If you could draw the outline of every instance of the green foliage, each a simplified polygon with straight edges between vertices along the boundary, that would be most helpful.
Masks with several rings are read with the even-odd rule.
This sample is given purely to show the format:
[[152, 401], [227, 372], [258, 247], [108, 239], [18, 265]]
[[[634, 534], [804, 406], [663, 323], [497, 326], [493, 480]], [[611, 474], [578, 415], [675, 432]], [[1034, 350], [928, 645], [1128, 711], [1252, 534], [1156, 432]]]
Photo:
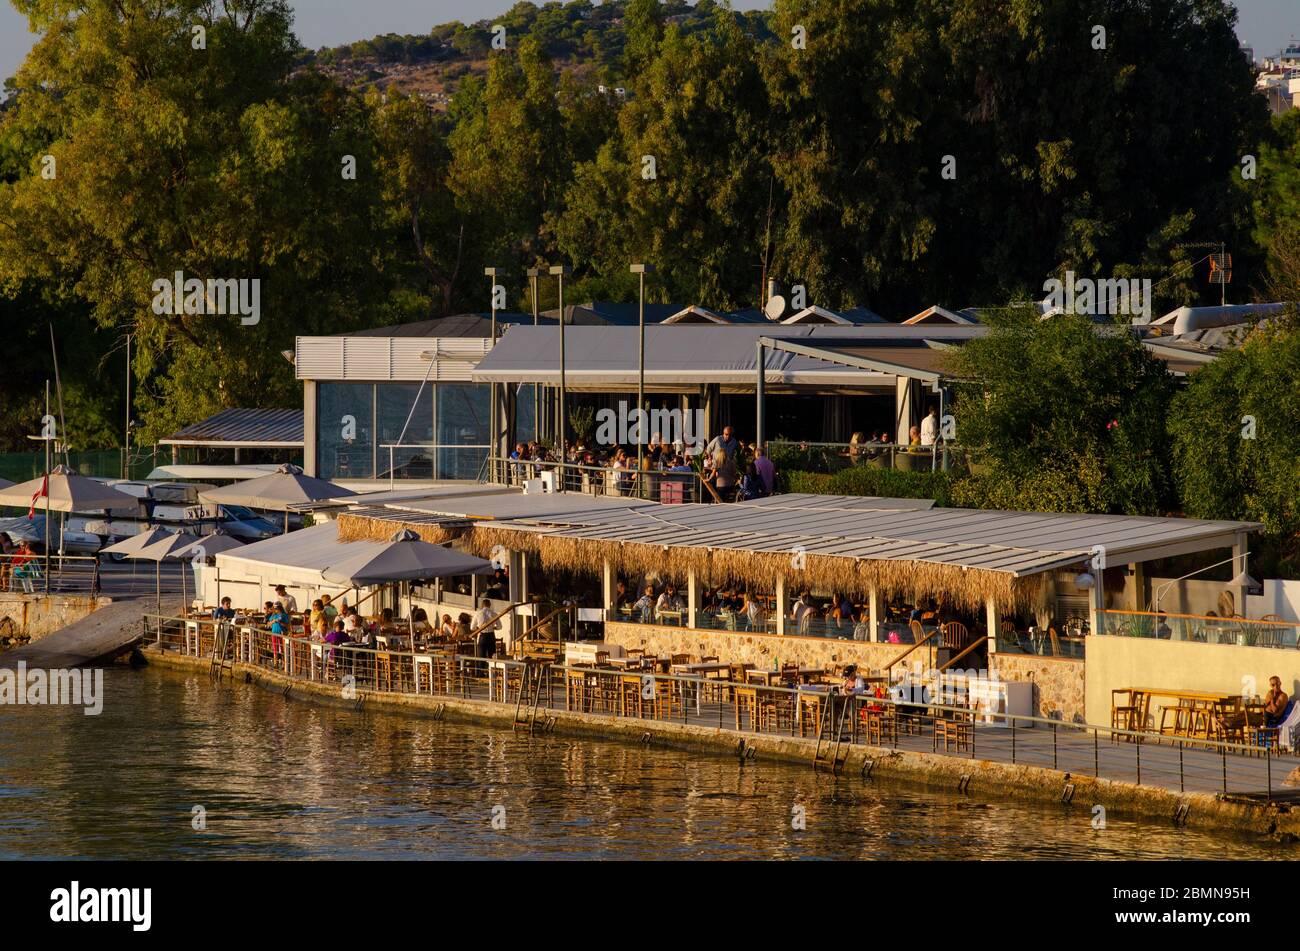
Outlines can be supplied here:
[[854, 466], [832, 473], [826, 473], [778, 469], [778, 489], [784, 492], [898, 498], [934, 499], [938, 506], [950, 505], [952, 486], [948, 472], [912, 472], [899, 470]]
[[965, 382], [958, 387], [954, 414], [959, 423], [958, 442], [979, 453], [993, 471], [969, 485], [970, 499], [994, 498], [1009, 508], [1156, 514], [1171, 502], [1164, 423], [1175, 384], [1166, 367], [1133, 336], [1117, 327], [1114, 333], [1098, 334], [1088, 318], [1062, 314], [1043, 321], [1032, 308], [991, 314], [992, 333], [967, 344], [951, 358], [952, 371]]
[[1270, 534], [1281, 540], [1282, 555], [1291, 560], [1291, 571], [1300, 569], [1300, 384], [1300, 323], [1293, 317], [1253, 331], [1240, 350], [1231, 351], [1192, 373], [1187, 387], [1173, 400], [1168, 425], [1172, 441], [1177, 487], [1187, 515], [1195, 517], [1260, 521]]

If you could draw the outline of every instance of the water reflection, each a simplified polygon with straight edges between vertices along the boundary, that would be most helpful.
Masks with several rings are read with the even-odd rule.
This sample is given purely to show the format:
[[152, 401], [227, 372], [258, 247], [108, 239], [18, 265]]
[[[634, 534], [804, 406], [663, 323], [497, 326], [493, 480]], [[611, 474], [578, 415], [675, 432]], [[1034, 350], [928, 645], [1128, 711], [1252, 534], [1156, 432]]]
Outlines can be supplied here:
[[[1290, 854], [1291, 849], [1247, 836], [1215, 836], [1155, 822], [1110, 821], [1104, 832], [1091, 829], [1089, 809], [986, 803], [954, 794], [814, 775], [807, 767], [748, 764], [655, 749], [553, 737], [531, 739], [505, 731], [318, 706], [241, 684], [214, 688], [203, 675], [113, 669], [105, 674], [106, 703], [101, 717], [86, 717], [77, 709], [0, 707], [0, 857], [165, 858], [169, 857], [580, 858], [1260, 858]], [[194, 806], [206, 809], [207, 831], [191, 828]], [[505, 830], [493, 829], [494, 807], [504, 807]], [[792, 828], [795, 806], [802, 808], [807, 830]]]

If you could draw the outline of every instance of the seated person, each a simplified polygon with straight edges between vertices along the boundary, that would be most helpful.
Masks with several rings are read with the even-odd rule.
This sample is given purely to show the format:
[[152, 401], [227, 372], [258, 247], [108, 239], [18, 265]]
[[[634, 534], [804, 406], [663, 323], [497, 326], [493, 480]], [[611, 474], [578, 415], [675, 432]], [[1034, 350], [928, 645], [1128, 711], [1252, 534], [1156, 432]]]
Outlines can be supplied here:
[[1280, 726], [1286, 709], [1289, 698], [1286, 692], [1282, 688], [1280, 678], [1276, 675], [1269, 678], [1269, 689], [1264, 698], [1264, 704], [1265, 726], [1271, 728]]
[[219, 621], [224, 620], [229, 621], [233, 621], [235, 617], [235, 612], [232, 606], [232, 599], [229, 597], [222, 597], [220, 606], [215, 609], [212, 614], [213, 619]]
[[1162, 639], [1172, 639], [1172, 630], [1170, 626], [1167, 622], [1167, 616], [1163, 613], [1159, 613], [1157, 616], [1156, 637]]
[[682, 600], [676, 592], [675, 585], [669, 583], [655, 604], [655, 614], [657, 619], [667, 612], [680, 612], [684, 607]]
[[851, 664], [846, 666], [843, 672], [843, 681], [840, 687], [840, 694], [845, 695], [860, 695], [866, 693], [866, 685], [856, 665]]
[[633, 614], [638, 616], [641, 623], [651, 623], [656, 604], [653, 586], [647, 584], [644, 595], [632, 605]]

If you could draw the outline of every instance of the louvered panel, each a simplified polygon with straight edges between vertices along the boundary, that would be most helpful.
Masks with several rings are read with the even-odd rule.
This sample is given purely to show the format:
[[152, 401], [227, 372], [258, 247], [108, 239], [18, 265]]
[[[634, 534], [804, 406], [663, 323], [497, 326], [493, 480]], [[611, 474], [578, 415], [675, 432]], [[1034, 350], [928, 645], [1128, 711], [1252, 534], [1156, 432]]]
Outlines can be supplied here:
[[366, 380], [384, 381], [389, 379], [391, 367], [389, 341], [385, 338], [373, 338], [353, 337], [344, 339], [343, 380]]
[[341, 379], [344, 367], [342, 338], [322, 337], [297, 337], [295, 352], [295, 372], [298, 379], [320, 380]]

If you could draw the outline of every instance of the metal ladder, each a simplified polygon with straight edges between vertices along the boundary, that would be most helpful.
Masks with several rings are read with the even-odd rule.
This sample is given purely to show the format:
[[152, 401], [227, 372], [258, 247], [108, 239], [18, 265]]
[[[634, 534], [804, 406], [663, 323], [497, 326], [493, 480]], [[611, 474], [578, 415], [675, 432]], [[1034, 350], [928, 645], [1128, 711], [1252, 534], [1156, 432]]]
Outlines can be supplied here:
[[[831, 712], [822, 716], [813, 763], [814, 771], [818, 771], [819, 767], [829, 765], [832, 776], [838, 776], [847, 758], [847, 750], [843, 750], [844, 726], [852, 705], [852, 696], [839, 697], [834, 694], [828, 694], [828, 702], [831, 706]], [[833, 706], [838, 700], [841, 704], [837, 717]], [[823, 739], [827, 748], [823, 751]], [[832, 730], [834, 735], [828, 735]]]
[[513, 726], [515, 730], [527, 729], [531, 736], [535, 730], [543, 683], [547, 678], [550, 665], [543, 661], [529, 659], [524, 662], [523, 677], [517, 699]]
[[223, 621], [215, 625], [213, 651], [210, 664], [210, 678], [212, 682], [217, 683], [224, 672], [229, 671], [233, 680], [233, 660], [227, 657], [228, 649], [230, 645], [230, 637], [233, 627], [229, 622]]

